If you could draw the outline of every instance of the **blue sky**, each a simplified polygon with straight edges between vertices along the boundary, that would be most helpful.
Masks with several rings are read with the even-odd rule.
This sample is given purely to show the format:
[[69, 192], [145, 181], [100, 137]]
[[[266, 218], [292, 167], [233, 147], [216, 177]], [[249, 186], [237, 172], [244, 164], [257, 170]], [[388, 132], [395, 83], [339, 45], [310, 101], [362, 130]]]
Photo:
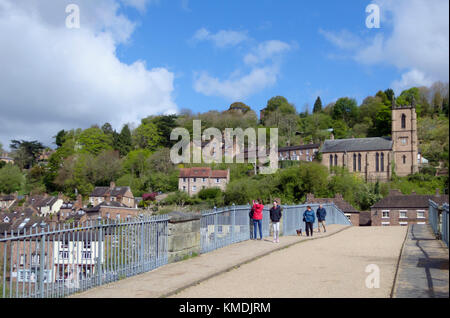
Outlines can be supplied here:
[[[295, 45], [293, 49], [283, 55], [276, 83], [246, 96], [242, 100], [256, 110], [263, 108], [270, 97], [280, 95], [287, 97], [297, 107], [298, 111], [303, 111], [306, 103], [312, 107], [316, 97], [320, 95], [325, 104], [344, 96], [354, 97], [360, 102], [367, 96], [375, 94], [378, 90], [389, 88], [392, 81], [399, 77], [399, 73], [394, 66], [371, 66], [361, 65], [343, 54], [331, 43], [325, 37], [319, 30], [348, 30], [362, 36], [374, 36], [378, 33], [389, 31], [389, 26], [381, 24], [381, 29], [368, 29], [364, 23], [368, 14], [364, 10], [371, 1], [285, 1], [253, 0], [249, 1], [188, 1], [189, 10], [184, 9], [181, 1], [160, 1], [156, 4], [149, 6], [143, 15], [137, 14], [135, 9], [128, 9], [126, 14], [133, 15], [139, 23], [129, 43], [119, 46], [118, 55], [121, 60], [128, 63], [138, 59], [144, 59], [150, 65], [161, 65], [175, 73], [175, 100], [178, 107], [203, 112], [212, 109], [225, 109], [234, 99], [220, 96], [207, 96], [194, 90], [194, 72], [206, 71], [213, 77], [226, 78], [236, 70], [248, 71], [243, 61], [243, 56], [254, 46], [264, 41], [277, 40]], [[207, 29], [210, 33], [216, 33], [221, 30], [243, 32], [250, 38], [234, 46], [219, 48], [209, 41], [194, 43], [190, 42], [196, 31], [203, 28]]]
[[[150, 115], [178, 112], [185, 107], [195, 112], [227, 109], [232, 102], [243, 101], [258, 113], [272, 96], [282, 95], [294, 104], [299, 112], [304, 111], [307, 103], [310, 109], [319, 95], [324, 105], [343, 97], [354, 97], [360, 104], [365, 97], [374, 95], [377, 91], [392, 88], [398, 94], [404, 89], [414, 86], [429, 86], [436, 81], [449, 82], [449, 0], [322, 0], [318, 1], [280, 0], [63, 0], [0, 0], [0, 142], [7, 149], [11, 139], [38, 140], [51, 147], [57, 132], [62, 129], [87, 128], [94, 124], [111, 123], [114, 129], [120, 130], [124, 124], [138, 125], [141, 119]], [[368, 28], [366, 8], [374, 3], [380, 11], [380, 28]], [[75, 15], [79, 17], [80, 25], [74, 27]]]

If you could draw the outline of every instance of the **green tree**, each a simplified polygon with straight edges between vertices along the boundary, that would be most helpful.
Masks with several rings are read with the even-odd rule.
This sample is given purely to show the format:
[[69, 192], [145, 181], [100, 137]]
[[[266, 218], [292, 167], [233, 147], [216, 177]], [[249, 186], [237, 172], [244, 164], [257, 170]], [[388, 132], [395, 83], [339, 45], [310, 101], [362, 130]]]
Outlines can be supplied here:
[[313, 111], [313, 113], [318, 113], [322, 111], [322, 100], [321, 102], [320, 96], [318, 96], [314, 104]]
[[24, 176], [21, 171], [19, 167], [11, 164], [7, 164], [2, 168], [0, 170], [0, 193], [4, 193], [9, 194], [20, 190], [25, 180]]
[[64, 130], [60, 130], [57, 134], [57, 135], [52, 138], [55, 138], [55, 144], [59, 147], [61, 147], [63, 144], [64, 143], [67, 132]]
[[106, 150], [111, 150], [113, 142], [112, 135], [105, 134], [103, 130], [97, 127], [92, 127], [85, 130], [81, 133], [77, 139], [77, 143], [81, 146], [80, 152], [84, 153], [88, 153], [94, 155], [94, 156], [98, 155], [101, 151]]
[[332, 114], [332, 118], [335, 120], [341, 120], [345, 122], [347, 126], [352, 127], [356, 123], [359, 114], [356, 100], [352, 98], [344, 97], [338, 99], [333, 107]]
[[132, 137], [131, 132], [128, 125], [124, 125], [119, 135], [118, 135], [115, 149], [118, 150], [121, 156], [126, 156], [132, 149]]
[[161, 138], [158, 132], [156, 125], [152, 123], [143, 123], [134, 131], [133, 140], [134, 145], [138, 148], [145, 149], [152, 151], [156, 149], [158, 145], [161, 140]]
[[15, 140], [11, 140], [10, 148], [14, 150], [12, 155], [15, 161], [19, 166], [20, 168], [24, 169], [28, 169], [32, 167], [34, 163], [36, 163], [37, 159], [41, 152], [45, 148], [41, 142], [35, 141]]

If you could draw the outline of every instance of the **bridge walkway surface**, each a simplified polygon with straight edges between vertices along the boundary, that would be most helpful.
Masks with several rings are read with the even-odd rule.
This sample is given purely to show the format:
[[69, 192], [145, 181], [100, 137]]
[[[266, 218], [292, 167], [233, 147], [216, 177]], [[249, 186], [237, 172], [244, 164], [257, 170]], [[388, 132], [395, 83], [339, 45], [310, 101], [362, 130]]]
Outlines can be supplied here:
[[441, 241], [436, 239], [429, 225], [411, 225], [408, 230], [407, 238], [403, 248], [393, 295], [394, 298], [449, 298], [449, 254], [448, 247]]
[[[282, 236], [279, 243], [273, 243], [269, 236], [260, 241], [251, 240], [238, 243], [182, 261], [166, 265], [149, 272], [70, 296], [74, 298], [146, 298], [169, 297], [194, 298], [242, 298], [265, 297], [279, 298], [322, 297], [390, 297], [400, 253], [407, 231], [407, 227], [355, 227], [340, 225], [328, 225], [326, 233], [318, 233], [316, 228], [313, 238], [304, 236]], [[379, 288], [367, 288], [366, 284], [367, 276], [371, 274], [366, 272], [367, 266], [372, 264], [378, 266], [380, 275]]]

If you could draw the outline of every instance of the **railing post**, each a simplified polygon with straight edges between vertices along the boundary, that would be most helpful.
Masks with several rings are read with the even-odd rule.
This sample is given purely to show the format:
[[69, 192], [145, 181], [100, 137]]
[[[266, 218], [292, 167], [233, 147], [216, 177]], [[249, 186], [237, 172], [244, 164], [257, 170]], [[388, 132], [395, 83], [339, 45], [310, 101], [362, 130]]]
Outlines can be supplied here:
[[102, 248], [103, 241], [102, 234], [102, 226], [101, 222], [102, 220], [100, 216], [97, 218], [98, 224], [99, 231], [98, 229], [99, 236], [97, 241], [99, 246], [98, 245], [98, 250], [97, 265], [99, 281], [99, 285], [102, 285], [102, 257], [103, 253]]
[[214, 207], [214, 230], [213, 235], [214, 233], [213, 237], [214, 241], [214, 249], [218, 248], [217, 247], [217, 239], [216, 241], [217, 235], [216, 236], [217, 228], [217, 209], [215, 205]]
[[141, 272], [144, 272], [145, 270], [144, 259], [144, 215], [142, 214], [140, 214], [141, 224], [141, 236], [140, 253], [140, 260], [142, 269]]
[[235, 228], [235, 216], [236, 210], [234, 202], [232, 205], [233, 207], [232, 213], [232, 217], [231, 234], [231, 242], [234, 243], [235, 241], [234, 237], [235, 235], [234, 236]]
[[40, 257], [39, 278], [39, 293], [41, 298], [45, 297], [44, 296], [44, 277], [45, 257], [45, 229], [44, 229], [46, 224], [43, 221], [40, 225], [41, 229], [41, 235], [42, 233], [40, 244]]

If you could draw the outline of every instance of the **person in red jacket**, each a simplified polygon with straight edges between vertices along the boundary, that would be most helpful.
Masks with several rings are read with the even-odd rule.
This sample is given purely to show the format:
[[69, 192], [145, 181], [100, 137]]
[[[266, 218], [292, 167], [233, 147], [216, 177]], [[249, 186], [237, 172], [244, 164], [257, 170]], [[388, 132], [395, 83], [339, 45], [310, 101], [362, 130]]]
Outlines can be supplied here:
[[261, 199], [257, 199], [257, 202], [253, 201], [253, 211], [254, 209], [253, 216], [254, 234], [253, 239], [257, 239], [257, 227], [259, 228], [260, 238], [261, 241], [262, 239], [262, 226], [263, 210], [264, 206]]

